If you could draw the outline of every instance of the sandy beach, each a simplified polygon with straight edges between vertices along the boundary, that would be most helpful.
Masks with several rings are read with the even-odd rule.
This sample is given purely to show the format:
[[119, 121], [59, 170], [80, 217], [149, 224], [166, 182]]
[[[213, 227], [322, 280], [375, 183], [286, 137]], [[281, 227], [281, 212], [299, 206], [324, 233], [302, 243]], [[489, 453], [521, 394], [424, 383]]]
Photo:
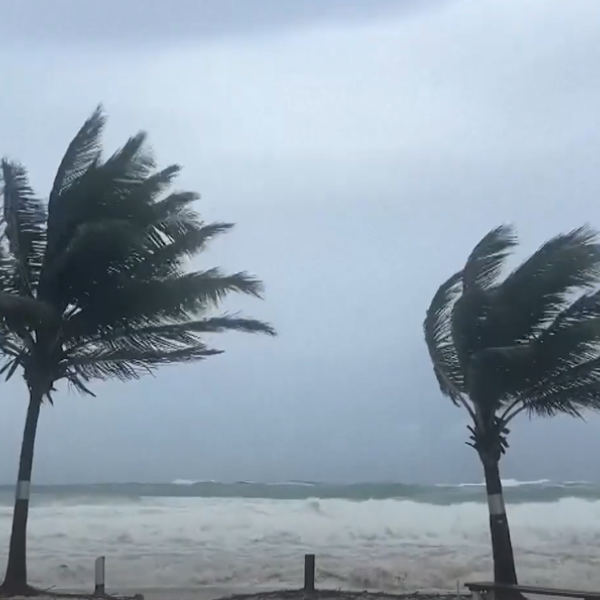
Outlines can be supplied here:
[[[254, 590], [230, 589], [214, 587], [203, 587], [205, 588], [159, 589], [149, 589], [139, 592], [144, 596], [144, 600], [395, 600], [399, 599], [408, 600], [431, 600], [456, 599], [458, 595], [450, 593], [446, 594], [421, 592], [395, 594], [380, 592], [342, 590], [318, 590], [312, 594], [301, 590], [264, 590], [260, 591]], [[470, 594], [461, 594], [460, 598], [470, 598]]]
[[[117, 600], [132, 600], [137, 594], [141, 594], [144, 600], [468, 600], [471, 596], [467, 594], [447, 594], [419, 592], [396, 594], [377, 592], [342, 590], [320, 590], [310, 593], [303, 590], [256, 590], [205, 586], [196, 588], [154, 588], [131, 590], [122, 590], [110, 593], [110, 598]], [[57, 595], [47, 596], [36, 596], [40, 600], [57, 600]], [[81, 600], [90, 600], [89, 594], [82, 593]], [[72, 596], [73, 592], [68, 591], [70, 600], [77, 600], [77, 596]], [[15, 597], [14, 600], [29, 600], [24, 597]]]

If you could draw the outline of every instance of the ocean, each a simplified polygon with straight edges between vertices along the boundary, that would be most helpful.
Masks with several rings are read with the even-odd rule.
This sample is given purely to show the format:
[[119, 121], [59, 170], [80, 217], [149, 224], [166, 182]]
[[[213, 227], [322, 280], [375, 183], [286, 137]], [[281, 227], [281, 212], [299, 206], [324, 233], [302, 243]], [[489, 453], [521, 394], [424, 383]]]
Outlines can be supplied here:
[[[482, 484], [438, 485], [413, 485], [394, 483], [331, 484], [306, 482], [263, 483], [249, 482], [223, 483], [178, 480], [169, 484], [118, 484], [34, 486], [29, 529], [29, 575], [34, 584], [74, 589], [92, 589], [95, 557], [105, 555], [108, 589], [189, 588], [200, 586], [255, 588], [299, 587], [302, 581], [304, 553], [316, 553], [318, 586], [398, 591], [456, 590], [457, 582], [489, 579], [492, 573], [485, 495]], [[586, 482], [506, 481], [506, 497], [521, 582], [600, 590], [600, 485]], [[14, 489], [0, 485], [0, 561], [5, 563]]]

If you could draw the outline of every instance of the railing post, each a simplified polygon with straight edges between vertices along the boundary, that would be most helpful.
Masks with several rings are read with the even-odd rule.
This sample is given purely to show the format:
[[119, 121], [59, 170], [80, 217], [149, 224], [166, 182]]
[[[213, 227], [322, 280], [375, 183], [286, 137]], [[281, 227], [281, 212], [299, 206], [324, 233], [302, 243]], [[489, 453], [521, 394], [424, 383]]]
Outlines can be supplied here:
[[304, 591], [308, 591], [310, 592], [315, 591], [315, 554], [305, 554], [304, 559]]
[[105, 596], [105, 557], [100, 555], [95, 561], [95, 579], [94, 596]]

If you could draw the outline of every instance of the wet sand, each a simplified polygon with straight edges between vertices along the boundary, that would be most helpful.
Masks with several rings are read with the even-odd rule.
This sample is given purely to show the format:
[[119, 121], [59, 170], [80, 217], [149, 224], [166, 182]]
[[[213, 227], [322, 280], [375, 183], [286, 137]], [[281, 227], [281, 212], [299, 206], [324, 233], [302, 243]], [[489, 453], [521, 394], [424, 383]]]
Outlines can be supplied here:
[[[456, 594], [456, 593], [415, 592], [394, 594], [390, 593], [378, 592], [335, 590], [320, 590], [310, 593], [303, 590], [276, 590], [236, 589], [220, 587], [198, 587], [196, 588], [162, 588], [110, 591], [107, 600], [111, 598], [131, 600], [137, 594], [141, 594], [145, 600], [470, 600], [471, 596], [467, 593]], [[52, 590], [53, 596], [36, 596], [36, 600], [56, 600], [60, 595], [60, 590]], [[78, 600], [71, 590], [67, 593], [70, 600]], [[90, 600], [91, 596], [83, 593], [79, 598], [83, 600]]]

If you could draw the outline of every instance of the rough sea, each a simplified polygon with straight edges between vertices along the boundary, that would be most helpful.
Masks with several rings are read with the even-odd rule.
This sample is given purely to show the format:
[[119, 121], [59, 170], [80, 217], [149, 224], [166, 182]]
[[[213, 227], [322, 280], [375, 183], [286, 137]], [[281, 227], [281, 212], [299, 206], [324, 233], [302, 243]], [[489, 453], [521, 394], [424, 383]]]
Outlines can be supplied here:
[[[271, 484], [251, 482], [222, 483], [178, 480], [169, 484], [118, 484], [33, 486], [29, 533], [30, 577], [34, 583], [69, 588], [92, 588], [95, 557], [106, 555], [107, 585], [115, 589], [207, 586], [265, 588], [301, 586], [304, 553], [316, 553], [317, 581], [321, 586], [399, 591], [418, 590], [456, 590], [457, 582], [489, 579], [492, 573], [485, 495], [482, 483], [432, 486], [389, 483], [330, 484], [295, 481]], [[586, 482], [506, 481], [504, 485], [521, 582], [600, 589], [600, 485]], [[0, 485], [0, 560], [5, 563], [14, 489]]]

